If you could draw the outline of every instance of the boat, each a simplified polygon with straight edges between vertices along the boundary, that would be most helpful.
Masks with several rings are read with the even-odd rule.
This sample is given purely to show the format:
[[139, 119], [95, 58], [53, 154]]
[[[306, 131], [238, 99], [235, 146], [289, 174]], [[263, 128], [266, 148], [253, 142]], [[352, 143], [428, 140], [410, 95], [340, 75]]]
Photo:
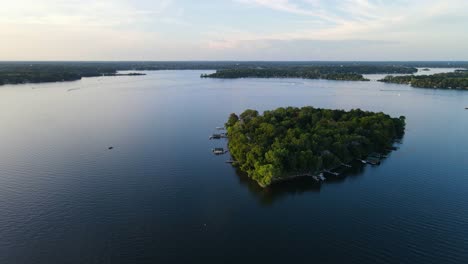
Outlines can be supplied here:
[[320, 173], [318, 176], [318, 177], [320, 180], [325, 181], [326, 179], [323, 174], [324, 173]]
[[213, 148], [212, 151], [215, 155], [221, 155], [226, 153], [228, 151], [223, 149], [225, 148]]
[[372, 165], [380, 165], [381, 162], [380, 159], [375, 158], [371, 157], [367, 157], [369, 158], [365, 161], [368, 163]]
[[209, 137], [210, 141], [212, 139], [221, 139], [222, 135], [220, 134], [214, 134]]

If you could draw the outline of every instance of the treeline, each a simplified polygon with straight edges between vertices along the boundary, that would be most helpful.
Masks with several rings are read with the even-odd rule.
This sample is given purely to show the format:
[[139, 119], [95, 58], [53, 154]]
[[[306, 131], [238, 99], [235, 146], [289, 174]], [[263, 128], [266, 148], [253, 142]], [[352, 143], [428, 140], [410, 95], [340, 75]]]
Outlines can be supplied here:
[[311, 107], [296, 108], [288, 107], [264, 112], [263, 116], [254, 110], [247, 110], [238, 116], [235, 114], [231, 114], [226, 124], [229, 137], [229, 149], [232, 156], [237, 162], [237, 166], [262, 186], [267, 186], [281, 178], [303, 173], [316, 173], [324, 169], [330, 169], [358, 158], [366, 158], [370, 153], [383, 151], [391, 147], [395, 139], [403, 137], [405, 125], [405, 117], [394, 118], [382, 113], [366, 112], [358, 109], [349, 111], [318, 109]]
[[424, 75], [416, 76], [412, 75], [406, 76], [387, 76], [383, 79], [378, 81], [389, 83], [407, 84], [413, 87], [422, 88], [452, 89], [468, 90], [468, 71], [457, 71], [453, 73], [443, 73], [431, 75]]
[[43, 64], [30, 64], [28, 65], [20, 63], [13, 63], [8, 65], [2, 64], [0, 66], [0, 85], [11, 84], [34, 83], [53, 82], [72, 81], [79, 80], [84, 77], [110, 76], [123, 75], [143, 75], [140, 73], [117, 74], [118, 69], [114, 67], [94, 66], [76, 64], [78, 65], [70, 64], [51, 64], [47, 63]]
[[315, 79], [342, 80], [359, 81], [367, 81], [361, 74], [392, 73], [404, 73], [408, 74], [417, 72], [416, 68], [393, 66], [368, 66], [364, 65], [356, 66], [341, 66], [318, 66], [296, 67], [283, 67], [261, 68], [244, 68], [219, 70], [212, 74], [202, 74], [201, 78], [224, 78], [228, 79], [239, 78], [292, 78]]
[[237, 69], [219, 70], [215, 73], [211, 74], [202, 74], [200, 78], [220, 78], [224, 79], [247, 78], [292, 78], [315, 79], [340, 80], [365, 81], [367, 80], [361, 74], [347, 73], [325, 73], [315, 69], [297, 69], [284, 68], [280, 69]]

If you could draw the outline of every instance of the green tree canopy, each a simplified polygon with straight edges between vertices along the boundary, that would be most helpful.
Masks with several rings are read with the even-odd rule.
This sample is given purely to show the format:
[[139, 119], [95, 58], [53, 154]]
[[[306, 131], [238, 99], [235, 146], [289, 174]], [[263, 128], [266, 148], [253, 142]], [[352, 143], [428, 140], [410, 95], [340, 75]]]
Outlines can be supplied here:
[[249, 109], [239, 115], [231, 114], [226, 125], [229, 137], [229, 149], [239, 168], [262, 186], [266, 186], [280, 179], [294, 174], [309, 173], [316, 173], [324, 169], [332, 168], [344, 162], [349, 162], [354, 159], [365, 157], [371, 153], [390, 148], [394, 140], [403, 136], [405, 125], [405, 117], [394, 118], [382, 113], [365, 112], [359, 109], [349, 111], [320, 109], [309, 107], [298, 108], [288, 107], [265, 112], [261, 116], [257, 111]]

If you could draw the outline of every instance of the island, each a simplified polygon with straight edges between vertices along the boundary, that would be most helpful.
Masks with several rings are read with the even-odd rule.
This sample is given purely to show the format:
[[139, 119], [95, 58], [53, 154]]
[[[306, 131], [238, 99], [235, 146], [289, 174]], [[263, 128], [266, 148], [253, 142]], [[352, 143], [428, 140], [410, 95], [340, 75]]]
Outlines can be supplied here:
[[403, 138], [405, 127], [405, 117], [393, 118], [383, 113], [376, 113], [364, 111], [357, 109], [351, 111], [322, 109], [310, 107], [287, 107], [265, 112], [261, 116], [257, 110], [245, 110], [241, 115], [231, 114], [226, 124], [228, 139], [228, 146], [233, 160], [232, 164], [236, 166], [263, 187], [302, 175], [318, 175], [321, 171], [330, 170], [358, 159], [365, 159], [372, 153], [385, 153], [392, 150], [394, 141]]
[[396, 73], [400, 74], [404, 73], [408, 74], [417, 72], [416, 68], [397, 66], [385, 66], [377, 65], [367, 66], [361, 65], [357, 66], [347, 65], [337, 65], [335, 66], [310, 66], [292, 67], [248, 68], [227, 69], [219, 70], [211, 74], [202, 74], [200, 78], [220, 78], [224, 79], [247, 78], [291, 78], [314, 79], [339, 80], [352, 81], [369, 81], [368, 79], [364, 78], [362, 74]]
[[417, 88], [426, 88], [447, 89], [468, 90], [468, 72], [460, 70], [452, 73], [442, 73], [430, 75], [421, 75], [417, 76], [413, 75], [403, 76], [387, 76], [379, 81], [387, 83], [406, 84], [410, 85]]

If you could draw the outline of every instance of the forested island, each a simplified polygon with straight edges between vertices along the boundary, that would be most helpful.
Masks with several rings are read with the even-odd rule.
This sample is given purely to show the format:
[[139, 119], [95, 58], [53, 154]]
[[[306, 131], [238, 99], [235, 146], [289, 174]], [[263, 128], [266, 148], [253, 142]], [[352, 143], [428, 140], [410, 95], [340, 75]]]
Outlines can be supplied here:
[[341, 164], [366, 157], [372, 152], [383, 152], [391, 148], [395, 140], [403, 136], [405, 128], [405, 117], [393, 118], [383, 113], [375, 113], [363, 111], [358, 109], [349, 111], [320, 109], [311, 107], [296, 108], [288, 107], [264, 112], [262, 116], [255, 110], [246, 110], [241, 115], [231, 114], [226, 124], [229, 149], [236, 166], [263, 187], [291, 176], [305, 173], [316, 174], [325, 169], [331, 169]]
[[468, 72], [466, 71], [461, 70], [451, 73], [444, 73], [429, 75], [421, 75], [417, 76], [413, 75], [405, 76], [387, 76], [383, 79], [378, 81], [388, 83], [407, 84], [413, 86], [411, 87], [424, 88], [451, 89], [468, 90]]
[[417, 72], [417, 68], [399, 66], [363, 65], [356, 66], [348, 65], [349, 66], [340, 65], [338, 66], [310, 66], [294, 67], [248, 68], [227, 69], [219, 70], [211, 74], [202, 74], [201, 78], [221, 78], [225, 79], [246, 78], [291, 78], [314, 79], [341, 80], [356, 81], [369, 81], [361, 75], [364, 74], [387, 73], [404, 73], [408, 74]]

